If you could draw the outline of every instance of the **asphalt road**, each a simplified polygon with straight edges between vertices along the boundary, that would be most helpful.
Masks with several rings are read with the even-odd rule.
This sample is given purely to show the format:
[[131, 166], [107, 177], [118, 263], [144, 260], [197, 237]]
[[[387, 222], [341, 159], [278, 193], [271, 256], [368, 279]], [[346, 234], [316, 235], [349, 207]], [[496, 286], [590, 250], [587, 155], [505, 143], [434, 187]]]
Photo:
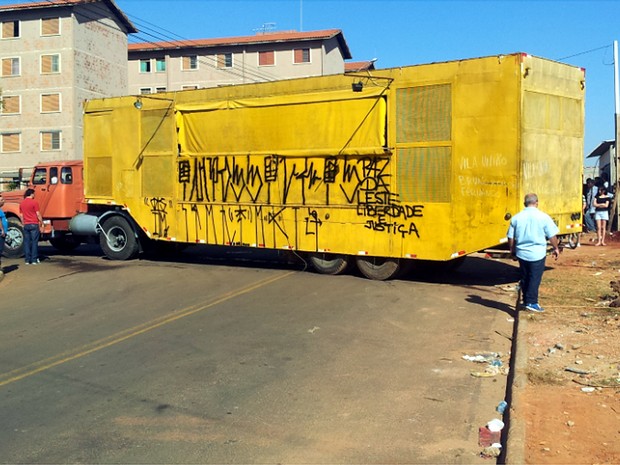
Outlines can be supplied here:
[[353, 274], [334, 277], [315, 274], [294, 258], [230, 249], [215, 254], [213, 249], [194, 249], [173, 260], [143, 259], [117, 263], [103, 258], [95, 247], [83, 247], [71, 255], [61, 255], [44, 246], [42, 264], [26, 266], [19, 260], [3, 259], [6, 275], [0, 287], [0, 463], [176, 464], [199, 463], [490, 463], [479, 457], [478, 428], [497, 416], [495, 406], [504, 398], [507, 377], [477, 378], [469, 373], [481, 369], [461, 356], [486, 351], [509, 353], [513, 322], [509, 301], [496, 286], [516, 281], [515, 268], [492, 260], [469, 258], [457, 272], [433, 274], [424, 271], [399, 280], [377, 283]]

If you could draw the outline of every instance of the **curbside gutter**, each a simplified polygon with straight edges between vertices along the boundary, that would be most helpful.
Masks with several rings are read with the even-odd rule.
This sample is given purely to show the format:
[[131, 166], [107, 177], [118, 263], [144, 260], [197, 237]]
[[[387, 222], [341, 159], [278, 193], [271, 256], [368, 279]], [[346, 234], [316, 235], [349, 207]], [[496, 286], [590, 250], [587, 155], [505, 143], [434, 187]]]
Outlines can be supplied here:
[[525, 464], [525, 428], [524, 419], [521, 414], [522, 412], [522, 402], [527, 381], [527, 374], [528, 352], [526, 335], [527, 321], [527, 317], [523, 317], [523, 312], [517, 311], [515, 320], [516, 328], [513, 333], [512, 356], [513, 360], [512, 371], [513, 372], [512, 381], [508, 388], [509, 407], [508, 414], [508, 427], [506, 444], [505, 465], [521, 465]]

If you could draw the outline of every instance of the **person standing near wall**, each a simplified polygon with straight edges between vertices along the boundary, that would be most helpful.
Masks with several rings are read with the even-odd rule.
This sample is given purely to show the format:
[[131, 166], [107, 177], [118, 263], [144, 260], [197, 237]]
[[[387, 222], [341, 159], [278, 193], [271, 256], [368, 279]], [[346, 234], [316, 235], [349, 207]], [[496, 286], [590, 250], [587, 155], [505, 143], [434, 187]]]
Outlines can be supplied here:
[[597, 225], [597, 242], [594, 246], [606, 246], [605, 239], [607, 229], [607, 223], [609, 220], [609, 210], [611, 202], [611, 196], [609, 195], [606, 187], [602, 186], [598, 189], [597, 195], [594, 200], [595, 213], [594, 217]]
[[2, 251], [3, 251], [7, 233], [8, 233], [8, 222], [5, 214], [1, 208], [6, 204], [1, 192], [0, 194], [0, 281], [3, 277], [3, 270], [1, 265]]
[[588, 232], [596, 232], [597, 228], [594, 218], [594, 214], [595, 210], [593, 204], [597, 189], [594, 184], [594, 180], [591, 178], [586, 179], [586, 208], [583, 214], [585, 224]]
[[547, 240], [551, 243], [555, 259], [559, 258], [559, 250], [557, 236], [559, 229], [550, 216], [538, 209], [538, 198], [536, 194], [530, 193], [525, 196], [524, 203], [525, 209], [512, 217], [507, 234], [511, 255], [519, 261], [521, 277], [520, 283], [523, 299], [523, 304], [526, 310], [540, 313], [545, 310], [538, 303], [539, 288], [545, 267], [545, 263], [547, 248]]
[[34, 198], [35, 190], [29, 187], [24, 194], [24, 199], [20, 205], [20, 213], [24, 230], [24, 240], [25, 264], [39, 264], [38, 249], [38, 243], [40, 235], [40, 229], [43, 223], [38, 202]]

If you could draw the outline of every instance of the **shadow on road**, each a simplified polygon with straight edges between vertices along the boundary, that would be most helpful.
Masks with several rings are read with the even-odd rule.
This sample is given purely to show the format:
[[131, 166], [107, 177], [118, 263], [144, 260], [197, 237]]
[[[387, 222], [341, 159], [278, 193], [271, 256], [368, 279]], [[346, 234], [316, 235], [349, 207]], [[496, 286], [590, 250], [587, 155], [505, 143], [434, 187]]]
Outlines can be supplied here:
[[[168, 251], [168, 253], [144, 253], [140, 255], [139, 260], [164, 263], [189, 264], [205, 264], [215, 266], [253, 267], [271, 269], [282, 269], [315, 272], [303, 254], [292, 251], [203, 245], [189, 246], [182, 251]], [[518, 281], [518, 264], [489, 258], [479, 254], [466, 257], [456, 269], [453, 262], [441, 263], [442, 262], [413, 261], [408, 271], [402, 274], [397, 280], [406, 281], [458, 285], [461, 286], [494, 286], [512, 283]], [[63, 253], [48, 245], [41, 245], [40, 254], [43, 261], [63, 258], [68, 259], [83, 257], [98, 257], [108, 261], [97, 244], [83, 244], [69, 254]], [[353, 265], [348, 274], [364, 279]], [[479, 300], [480, 304], [484, 305], [484, 299], [478, 296], [471, 297]], [[488, 306], [497, 307], [497, 303], [488, 302]]]

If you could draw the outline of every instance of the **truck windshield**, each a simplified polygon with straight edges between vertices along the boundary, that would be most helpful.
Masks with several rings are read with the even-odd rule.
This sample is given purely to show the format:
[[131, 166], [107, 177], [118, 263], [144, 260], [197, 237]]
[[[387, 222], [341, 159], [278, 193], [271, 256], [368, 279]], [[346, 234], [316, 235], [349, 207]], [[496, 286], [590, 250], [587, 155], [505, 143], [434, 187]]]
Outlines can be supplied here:
[[46, 168], [37, 168], [34, 173], [33, 175], [32, 182], [34, 185], [38, 185], [45, 184], [47, 181], [47, 172]]

